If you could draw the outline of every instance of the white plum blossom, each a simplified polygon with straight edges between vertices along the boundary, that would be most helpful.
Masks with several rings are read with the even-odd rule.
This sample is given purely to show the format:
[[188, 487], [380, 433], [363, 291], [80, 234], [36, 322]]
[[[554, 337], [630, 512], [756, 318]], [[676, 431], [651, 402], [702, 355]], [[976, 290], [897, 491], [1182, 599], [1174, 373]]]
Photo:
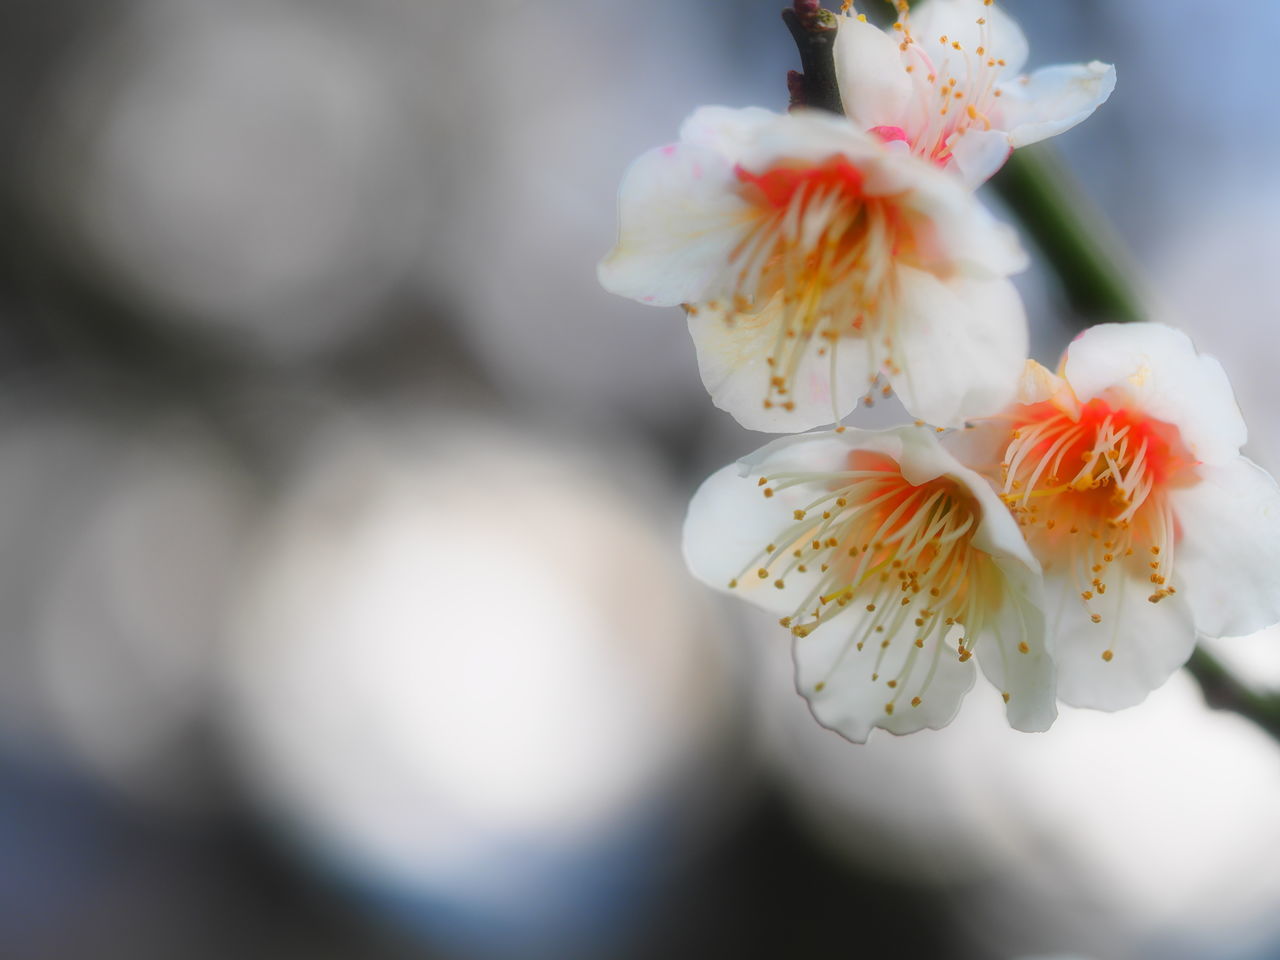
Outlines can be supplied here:
[[1073, 705], [1112, 710], [1137, 704], [1189, 658], [1198, 633], [1214, 637], [1246, 635], [1280, 621], [1280, 491], [1272, 477], [1239, 453], [1247, 432], [1223, 369], [1215, 359], [1198, 354], [1187, 335], [1158, 323], [1100, 325], [1085, 332], [1068, 347], [1057, 375], [1030, 361], [1021, 387], [1020, 402], [983, 429], [995, 431], [1002, 491], [1044, 570], [1051, 651], [1057, 664], [1060, 698]]
[[928, 428], [908, 427], [879, 432], [827, 432], [780, 439], [709, 477], [692, 499], [684, 531], [684, 554], [692, 572], [706, 583], [781, 615], [793, 638], [797, 688], [820, 723], [860, 743], [877, 727], [901, 734], [949, 724], [975, 679], [973, 656], [1004, 697], [1009, 723], [1020, 730], [1046, 730], [1056, 717], [1053, 664], [1046, 651], [1040, 573], [1015, 521], [985, 480], [950, 456]]
[[803, 110], [781, 115], [757, 108], [705, 107], [686, 120], [678, 142], [646, 153], [632, 165], [621, 186], [619, 242], [599, 265], [599, 281], [611, 292], [661, 307], [685, 304], [704, 382], [715, 403], [749, 429], [790, 433], [843, 419], [882, 376], [913, 416], [946, 427], [995, 412], [1011, 401], [1026, 353], [1027, 333], [1022, 303], [1007, 276], [1025, 267], [1026, 258], [1012, 229], [997, 222], [956, 178], [832, 114]]
[[1001, 167], [1013, 149], [1062, 133], [1085, 119], [1112, 94], [1115, 84], [1115, 67], [1098, 62], [1048, 67], [1023, 75], [1029, 45], [1016, 23], [988, 0], [926, 0], [908, 11], [906, 3], [898, 3], [899, 18], [887, 32], [876, 28], [859, 15], [840, 17], [834, 52], [841, 97], [848, 116], [859, 129], [874, 131], [888, 141], [904, 141], [913, 153], [953, 169], [972, 187], [982, 183]]

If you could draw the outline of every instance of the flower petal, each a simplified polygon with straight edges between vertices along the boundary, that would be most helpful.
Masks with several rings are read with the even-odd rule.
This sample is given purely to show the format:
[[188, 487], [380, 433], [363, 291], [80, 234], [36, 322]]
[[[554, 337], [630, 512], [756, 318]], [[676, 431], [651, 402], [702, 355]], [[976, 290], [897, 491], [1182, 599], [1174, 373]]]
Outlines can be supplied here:
[[718, 106], [707, 106], [699, 108], [685, 120], [680, 129], [679, 142], [712, 149], [732, 163], [738, 160], [763, 129], [776, 122], [781, 115], [769, 110], [757, 107], [733, 108]]
[[1031, 144], [1066, 131], [1090, 116], [1113, 92], [1116, 82], [1115, 67], [1096, 61], [1085, 64], [1061, 65], [1043, 68], [1001, 87], [1001, 124], [1008, 132], [1011, 145], [1016, 148]]
[[[899, 735], [949, 724], [975, 679], [973, 664], [961, 661], [948, 645], [948, 631], [937, 631], [923, 648], [917, 648], [907, 636], [889, 637], [886, 647], [876, 642], [859, 651], [856, 641], [866, 630], [870, 615], [853, 607], [837, 620], [793, 641], [797, 691], [806, 698], [817, 722], [856, 742], [864, 742], [876, 726]], [[989, 512], [988, 498], [996, 504], [1000, 514], [1008, 515], [982, 479], [956, 462], [927, 429], [907, 427], [875, 432], [851, 430], [837, 436], [844, 450], [825, 441], [821, 447], [810, 441], [804, 444], [810, 469], [838, 470], [851, 450], [858, 449], [881, 453], [896, 461], [905, 480], [918, 486], [944, 475], [956, 480], [971, 494], [983, 499], [984, 518]], [[760, 451], [771, 470], [777, 470], [781, 455], [791, 452], [788, 440], [780, 440]], [[894, 689], [887, 688], [886, 679], [901, 677]]]
[[[897, 464], [903, 482], [917, 487], [946, 476], [977, 502], [978, 528], [970, 533], [973, 552], [966, 555], [964, 570], [976, 570], [966, 608], [977, 618], [987, 674], [998, 677], [1009, 697], [1009, 719], [1021, 729], [1045, 729], [1054, 717], [1052, 671], [1044, 654], [1044, 629], [1038, 568], [1014, 521], [987, 482], [954, 460], [927, 428], [908, 427], [885, 431], [812, 434], [781, 438], [711, 477], [694, 496], [685, 526], [684, 547], [689, 566], [701, 580], [790, 618], [815, 603], [816, 590], [832, 589], [825, 561], [819, 571], [792, 564], [789, 536], [805, 542], [813, 534], [807, 530], [797, 535], [797, 522], [832, 496], [831, 480], [848, 470], [853, 450], [882, 455]], [[863, 741], [876, 726], [899, 734], [947, 724], [974, 680], [974, 669], [954, 646], [966, 628], [950, 620], [919, 632], [897, 626], [885, 632], [885, 609], [860, 599], [813, 629], [793, 629], [797, 687], [820, 722], [854, 740]], [[776, 587], [781, 569], [756, 575], [768, 555], [787, 565], [783, 587]], [[922, 608], [903, 617], [945, 616]]]
[[850, 16], [840, 18], [834, 45], [834, 59], [841, 97], [846, 113], [859, 130], [868, 130], [880, 126], [901, 126], [911, 107], [914, 88], [910, 75], [906, 72], [898, 40], [864, 20]]
[[774, 370], [766, 363], [779, 338], [782, 319], [782, 298], [779, 294], [757, 315], [738, 314], [731, 323], [724, 310], [704, 306], [689, 314], [689, 329], [695, 344], [701, 376], [715, 406], [731, 414], [744, 428], [766, 432], [799, 432], [843, 418], [854, 410], [870, 382], [869, 356], [864, 341], [846, 338], [832, 343], [817, 337], [809, 344], [800, 361], [788, 395], [792, 410], [776, 402], [766, 407], [763, 400], [769, 395], [769, 382]]
[[1200, 466], [1200, 483], [1170, 491], [1170, 502], [1181, 534], [1175, 550], [1174, 567], [1176, 582], [1192, 612], [1197, 630], [1209, 636], [1242, 636], [1280, 622], [1280, 488], [1270, 475], [1242, 456], [1222, 466]]
[[1002, 130], [979, 130], [970, 128], [950, 141], [951, 163], [958, 172], [966, 185], [972, 190], [984, 183], [1000, 169], [1009, 158], [1012, 148], [1008, 135]]
[[[955, 716], [964, 697], [976, 681], [973, 662], [961, 662], [952, 650], [943, 648], [943, 639], [937, 635], [921, 650], [908, 639], [901, 636], [884, 648], [875, 643], [858, 652], [855, 642], [865, 618], [852, 611], [839, 629], [821, 629], [792, 641], [797, 691], [806, 698], [817, 722], [855, 742], [864, 742], [876, 726], [898, 735], [946, 726]], [[908, 656], [918, 660], [899, 687], [887, 693], [884, 678], [903, 674]], [[890, 693], [896, 700], [891, 713], [886, 710]], [[910, 705], [917, 696], [921, 702], [916, 706]]]
[[957, 278], [945, 283], [930, 273], [903, 267], [899, 271], [899, 321], [894, 341], [895, 357], [901, 370], [888, 379], [910, 414], [938, 426], [959, 427], [967, 420], [995, 414], [1013, 399], [1027, 352], [1026, 318], [1021, 300], [1012, 284], [1004, 280], [975, 280]]
[[[927, 0], [911, 10], [910, 23], [913, 35], [933, 59], [938, 76], [965, 76], [963, 63], [948, 71], [948, 61], [953, 57], [962, 61], [966, 55], [972, 56], [979, 46], [984, 47], [984, 55], [1005, 60], [1000, 74], [1011, 77], [1020, 73], [1027, 60], [1029, 51], [1026, 37], [1015, 21], [997, 7], [980, 0]], [[957, 52], [949, 45], [957, 41], [963, 49]], [[947, 37], [947, 44], [939, 43], [941, 36]]]
[[822, 111], [798, 110], [761, 129], [739, 161], [750, 170], [768, 169], [783, 159], [820, 162], [843, 155], [858, 169], [865, 196], [893, 197], [912, 228], [917, 249], [913, 253], [922, 266], [946, 272], [958, 267], [976, 275], [1003, 277], [1025, 269], [1029, 261], [1014, 229], [998, 220], [957, 178], [927, 161], [855, 129], [846, 119]]
[[[1089, 609], [1082, 604], [1078, 586], [1067, 570], [1059, 571], [1046, 561], [1045, 586], [1048, 599], [1050, 650], [1057, 667], [1058, 697], [1070, 705], [1113, 711], [1136, 705], [1188, 660], [1195, 643], [1195, 631], [1180, 592], [1155, 604], [1148, 602], [1152, 587], [1136, 569], [1114, 579], [1104, 596], [1091, 599]], [[1091, 622], [1091, 612], [1101, 616], [1101, 622]]]
[[1021, 593], [1040, 604], [1041, 598], [1035, 582], [1040, 575], [1040, 567], [1015, 520], [987, 480], [956, 458], [949, 445], [940, 440], [934, 430], [923, 427], [906, 427], [882, 431], [847, 431], [848, 442], [889, 455], [898, 463], [903, 476], [912, 484], [921, 485], [942, 476], [955, 480], [978, 504], [982, 515], [972, 541], [975, 547], [999, 561], [1006, 573], [1019, 585]]
[[683, 531], [683, 546], [686, 563], [695, 576], [714, 589], [725, 591], [778, 614], [791, 614], [808, 593], [818, 574], [789, 573], [783, 590], [775, 587], [775, 577], [759, 578], [752, 560], [793, 522], [794, 511], [805, 507], [812, 498], [812, 490], [803, 486], [786, 488], [767, 498], [757, 478], [781, 470], [832, 472], [843, 469], [850, 447], [842, 435], [832, 433], [784, 438], [757, 451], [750, 457], [717, 471], [700, 486], [690, 503]]
[[[990, 557], [1000, 582], [994, 586], [1003, 594], [993, 621], [975, 637], [974, 649], [984, 674], [1007, 697], [1006, 715], [1012, 728], [1032, 732], [1047, 730], [1057, 716], [1055, 668], [1047, 650], [1044, 589], [1040, 568], [1014, 519], [990, 485], [980, 475], [952, 461], [951, 447], [947, 444], [947, 464], [941, 472], [963, 483], [981, 506], [982, 518], [972, 544]], [[902, 461], [904, 475], [916, 482], [910, 472], [917, 458], [907, 444]], [[917, 435], [930, 436], [918, 430]]]
[[887, 182], [882, 192], [900, 194], [903, 209], [912, 222], [917, 243], [918, 265], [942, 274], [958, 269], [972, 276], [987, 278], [1004, 277], [1024, 270], [1030, 261], [1019, 241], [1017, 232], [1010, 226], [997, 220], [983, 204], [954, 176], [920, 159], [883, 150], [884, 157], [874, 166], [867, 182], [873, 184], [877, 172]]
[[1204, 463], [1221, 464], [1233, 462], [1248, 434], [1226, 374], [1215, 358], [1197, 353], [1190, 339], [1182, 332], [1156, 322], [1094, 325], [1068, 346], [1062, 370], [1081, 404], [1096, 397], [1111, 397], [1112, 405], [1143, 412], [1148, 416], [1176, 426], [1189, 452]]
[[1033, 359], [1028, 359], [1018, 385], [1017, 402], [1024, 405], [1031, 405], [1046, 401], [1050, 401], [1072, 419], [1078, 419], [1080, 412], [1080, 406], [1068, 382]]
[[[822, 110], [800, 108], [785, 114], [775, 114], [771, 123], [760, 125], [754, 136], [744, 143], [744, 149], [736, 161], [748, 170], [765, 171], [783, 162], [793, 165], [797, 162], [821, 162], [836, 156], [844, 156], [861, 170], [866, 163], [880, 160], [886, 152], [882, 143], [874, 136], [854, 126], [847, 118]], [[875, 185], [863, 183], [868, 192], [880, 192]]]
[[1041, 732], [1050, 728], [1057, 716], [1056, 699], [1057, 692], [1055, 667], [1047, 649], [1042, 587], [1038, 575], [1019, 586], [1015, 578], [1024, 576], [1016, 566], [1005, 563], [1003, 571], [1009, 578], [1006, 602], [989, 629], [976, 639], [975, 652], [984, 675], [1009, 698], [1006, 702], [1006, 715], [1011, 728], [1029, 732]]
[[599, 264], [597, 277], [607, 291], [661, 307], [697, 301], [714, 294], [717, 282], [726, 271], [730, 253], [740, 241], [754, 211], [734, 190], [735, 176], [732, 163], [721, 154], [703, 145], [680, 143], [651, 150], [636, 160], [625, 175], [619, 195], [619, 237], [617, 245]]
[[799, 598], [774, 589], [771, 581], [759, 579], [751, 570], [744, 576], [744, 569], [779, 530], [785, 529], [794, 498], [776, 497], [766, 503], [754, 481], [742, 475], [735, 463], [716, 472], [701, 485], [691, 500], [684, 527], [683, 546], [686, 563], [694, 576], [713, 589], [738, 595], [756, 605], [780, 614], [790, 614]]
[[776, 116], [774, 122], [759, 127], [736, 161], [745, 169], [757, 172], [772, 169], [781, 163], [822, 163], [834, 157], [845, 157], [858, 172], [865, 197], [892, 197], [912, 229], [915, 248], [913, 254], [923, 267], [949, 271], [958, 267], [975, 275], [1006, 276], [1024, 269], [1029, 261], [1014, 229], [998, 220], [956, 178], [931, 163], [855, 128], [847, 119], [822, 111], [802, 109]]

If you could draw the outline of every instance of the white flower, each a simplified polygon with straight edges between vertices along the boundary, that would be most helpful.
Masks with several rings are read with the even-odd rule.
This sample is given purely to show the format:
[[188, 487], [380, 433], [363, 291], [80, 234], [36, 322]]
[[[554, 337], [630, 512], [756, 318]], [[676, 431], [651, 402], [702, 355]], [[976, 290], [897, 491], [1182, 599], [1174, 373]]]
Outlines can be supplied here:
[[1280, 621], [1280, 491], [1272, 478], [1239, 453], [1247, 432], [1223, 369], [1214, 358], [1199, 355], [1185, 334], [1160, 324], [1111, 324], [1091, 328], [1068, 347], [1058, 376], [1031, 361], [1016, 405], [1004, 424], [1003, 491], [1044, 570], [1052, 651], [1058, 666], [1060, 696], [1074, 705], [1116, 710], [1139, 702], [1189, 658], [1198, 632], [1215, 637], [1248, 634]]
[[1046, 730], [1056, 716], [1052, 663], [1045, 651], [1040, 572], [1015, 523], [985, 480], [953, 459], [926, 428], [908, 427], [889, 431], [812, 434], [780, 439], [710, 477], [693, 497], [684, 529], [685, 557], [692, 571], [703, 581], [779, 614], [793, 636], [797, 688], [820, 723], [859, 743], [877, 726], [899, 734], [947, 725], [974, 681], [974, 653], [987, 677], [1004, 693], [1009, 723], [1021, 730]]
[[858, 16], [841, 17], [835, 43], [835, 59], [842, 101], [850, 118], [861, 129], [875, 131], [888, 140], [904, 140], [915, 154], [956, 169], [971, 187], [984, 182], [1002, 166], [1012, 150], [1064, 132], [1085, 119], [1109, 97], [1115, 86], [1115, 67], [1098, 62], [1048, 67], [1020, 76], [1028, 55], [1027, 41], [1016, 23], [987, 0], [927, 0], [908, 12], [902, 3], [899, 20], [885, 33]]
[[856, 129], [841, 117], [809, 110], [781, 116], [764, 110], [707, 107], [696, 111], [682, 127], [680, 142], [646, 153], [631, 166], [621, 187], [619, 244], [599, 265], [600, 282], [610, 291], [658, 306], [686, 304], [704, 382], [716, 403], [748, 428], [774, 432], [797, 431], [843, 418], [880, 374], [914, 416], [945, 427], [996, 411], [1011, 400], [1027, 349], [1023, 305], [1006, 277], [1026, 265], [1013, 231], [995, 221], [955, 178]]

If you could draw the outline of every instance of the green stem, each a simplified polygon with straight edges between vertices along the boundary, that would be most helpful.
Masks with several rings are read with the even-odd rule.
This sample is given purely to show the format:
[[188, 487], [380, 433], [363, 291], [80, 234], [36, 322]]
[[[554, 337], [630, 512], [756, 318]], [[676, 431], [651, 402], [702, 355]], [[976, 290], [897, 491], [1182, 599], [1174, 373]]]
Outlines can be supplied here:
[[1059, 280], [1066, 300], [1082, 318], [1092, 321], [1139, 321], [1145, 319], [1144, 298], [1134, 288], [1131, 258], [1106, 219], [1079, 186], [1051, 147], [1040, 145], [1016, 151], [991, 183], [1017, 218]]
[[1230, 710], [1249, 719], [1276, 739], [1280, 741], [1280, 697], [1259, 693], [1243, 685], [1215, 658], [1202, 647], [1197, 647], [1186, 667], [1201, 685], [1206, 702], [1215, 709]]

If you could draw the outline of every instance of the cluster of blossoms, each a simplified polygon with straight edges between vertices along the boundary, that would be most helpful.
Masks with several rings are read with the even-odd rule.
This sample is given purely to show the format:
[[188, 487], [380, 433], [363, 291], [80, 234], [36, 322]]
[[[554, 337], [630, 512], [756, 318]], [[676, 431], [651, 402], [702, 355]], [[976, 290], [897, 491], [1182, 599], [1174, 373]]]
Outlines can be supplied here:
[[[1280, 620], [1280, 488], [1239, 452], [1246, 432], [1222, 368], [1179, 332], [1157, 324], [1095, 326], [1070, 345], [1056, 374], [1027, 359], [1026, 318], [1010, 277], [1027, 263], [1014, 231], [994, 219], [973, 193], [1017, 148], [1066, 130], [1090, 115], [1114, 88], [1114, 69], [1097, 62], [1020, 74], [1028, 49], [1018, 26], [986, 0], [925, 0], [883, 32], [850, 9], [839, 19], [833, 55], [845, 114], [703, 107], [686, 121], [678, 141], [638, 158], [621, 186], [619, 243], [599, 266], [605, 288], [648, 304], [685, 306], [705, 385], [715, 403], [749, 429], [790, 434], [710, 477], [693, 498], [685, 529], [685, 556], [697, 577], [779, 614], [793, 638], [798, 688], [821, 723], [860, 742], [877, 726], [900, 734], [949, 722], [975, 678], [975, 663], [1002, 693], [1009, 722], [1021, 730], [1045, 730], [1055, 720], [1057, 700], [1108, 710], [1134, 705], [1188, 659], [1197, 635], [1244, 635]], [[876, 433], [839, 425], [872, 392], [896, 393], [915, 424]]]

